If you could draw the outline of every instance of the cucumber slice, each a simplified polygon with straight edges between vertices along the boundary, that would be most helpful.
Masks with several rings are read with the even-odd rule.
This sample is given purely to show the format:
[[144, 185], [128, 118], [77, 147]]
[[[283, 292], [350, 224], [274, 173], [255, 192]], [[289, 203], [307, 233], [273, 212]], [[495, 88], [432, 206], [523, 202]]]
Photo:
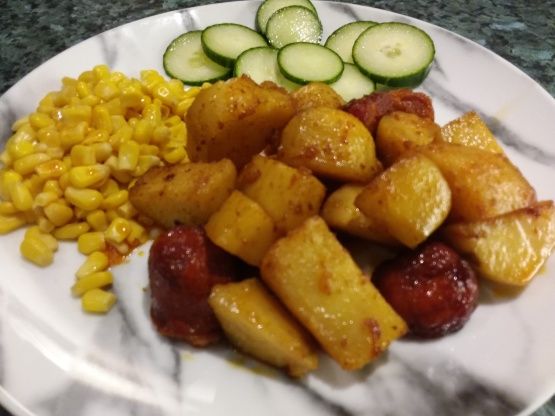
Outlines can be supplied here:
[[319, 44], [303, 42], [293, 43], [283, 47], [278, 53], [278, 64], [281, 71], [285, 77], [294, 82], [301, 84], [305, 84], [311, 82], [318, 82], [331, 83], [336, 81], [342, 74], [344, 67], [343, 62], [337, 53]]
[[246, 50], [256, 47], [267, 46], [265, 39], [258, 33], [252, 29], [239, 24], [229, 23], [211, 25], [203, 30], [201, 38], [203, 50], [207, 56], [215, 62], [227, 67], [233, 67], [235, 61], [240, 54]]
[[394, 87], [402, 87], [415, 86], [421, 83], [428, 74], [435, 55], [435, 47], [431, 38], [423, 31], [409, 24], [391, 22], [376, 25], [369, 28], [362, 33], [356, 41], [353, 47], [353, 56], [355, 64], [367, 75], [376, 82]]
[[340, 78], [335, 82], [329, 85], [347, 102], [353, 99], [356, 99], [371, 93], [375, 90], [375, 83], [361, 72], [356, 65], [348, 63], [344, 63], [344, 70]]
[[291, 43], [304, 42], [319, 43], [322, 33], [322, 26], [317, 16], [305, 7], [297, 6], [288, 6], [277, 11], [268, 19], [266, 35], [268, 40], [271, 45], [278, 49]]
[[266, 29], [267, 23], [270, 18], [274, 13], [280, 9], [290, 6], [301, 6], [306, 8], [312, 11], [317, 16], [317, 12], [314, 6], [310, 0], [265, 0], [259, 7], [257, 11], [256, 18], [256, 25], [258, 30], [266, 35]]
[[189, 86], [200, 85], [206, 82], [212, 82], [229, 77], [232, 74], [230, 69], [219, 65], [208, 58], [203, 51], [201, 43], [201, 31], [192, 31], [181, 35], [172, 41], [167, 48], [163, 56], [163, 63], [164, 69], [168, 76], [179, 79]]
[[362, 32], [372, 26], [376, 25], [376, 22], [368, 21], [358, 21], [356, 22], [352, 22], [344, 25], [335, 30], [328, 38], [325, 43], [325, 46], [336, 52], [342, 59], [345, 63], [354, 63], [352, 56], [352, 51], [354, 43]]
[[297, 89], [299, 85], [285, 78], [279, 69], [277, 61], [278, 50], [268, 47], [257, 47], [246, 51], [241, 54], [236, 61], [234, 72], [236, 76], [247, 75], [257, 83], [261, 83], [264, 81], [271, 81], [283, 87], [289, 91]]

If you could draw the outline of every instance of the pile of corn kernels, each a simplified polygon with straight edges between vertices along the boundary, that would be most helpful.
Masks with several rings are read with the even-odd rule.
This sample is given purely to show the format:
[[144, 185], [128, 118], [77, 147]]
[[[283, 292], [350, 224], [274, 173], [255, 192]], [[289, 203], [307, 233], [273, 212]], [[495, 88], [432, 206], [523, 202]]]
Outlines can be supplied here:
[[150, 219], [141, 217], [128, 200], [128, 190], [136, 179], [155, 166], [189, 162], [185, 148], [187, 133], [184, 117], [200, 88], [185, 89], [179, 80], [167, 80], [154, 70], [141, 71], [140, 80], [131, 78], [100, 64], [76, 78], [63, 78], [61, 91], [49, 92], [40, 102], [35, 112], [15, 122], [12, 127], [13, 133], [0, 156], [0, 235], [30, 224], [19, 249], [23, 257], [36, 265], [44, 267], [52, 264], [59, 240], [76, 240], [79, 252], [88, 256], [76, 273], [76, 280], [71, 290], [74, 296], [81, 297], [82, 307], [86, 312], [105, 313], [113, 306], [117, 297], [109, 290], [113, 277], [108, 268], [116, 262], [114, 254], [123, 256], [149, 239]]

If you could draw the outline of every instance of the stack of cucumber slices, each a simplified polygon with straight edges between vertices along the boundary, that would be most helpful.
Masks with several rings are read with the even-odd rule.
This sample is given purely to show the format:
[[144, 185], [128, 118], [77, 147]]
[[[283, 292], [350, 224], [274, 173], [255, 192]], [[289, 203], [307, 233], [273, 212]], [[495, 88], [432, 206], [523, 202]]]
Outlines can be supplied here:
[[420, 84], [426, 76], [434, 59], [435, 49], [432, 39], [423, 31], [409, 24], [393, 22], [379, 23], [368, 21], [360, 21], [349, 23], [339, 28], [329, 36], [324, 45], [320, 44], [323, 29], [315, 7], [310, 0], [266, 0], [259, 6], [256, 17], [256, 31], [243, 25], [232, 23], [223, 23], [210, 26], [201, 31], [193, 31], [182, 34], [171, 42], [164, 53], [163, 62], [166, 73], [171, 77], [179, 79], [188, 85], [199, 85], [235, 76], [248, 75], [256, 82], [271, 81], [289, 90], [293, 90], [310, 82], [323, 82], [328, 84], [347, 101], [358, 98], [375, 90], [375, 82], [388, 87], [411, 87]]

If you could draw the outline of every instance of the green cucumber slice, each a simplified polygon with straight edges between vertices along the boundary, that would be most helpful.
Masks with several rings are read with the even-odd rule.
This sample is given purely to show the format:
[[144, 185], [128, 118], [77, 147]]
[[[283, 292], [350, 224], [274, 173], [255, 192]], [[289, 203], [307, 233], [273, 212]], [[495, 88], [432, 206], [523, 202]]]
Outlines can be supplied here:
[[344, 64], [339, 55], [330, 49], [315, 43], [300, 42], [289, 44], [278, 51], [278, 66], [285, 77], [294, 82], [301, 84], [312, 82], [334, 83], [341, 75], [344, 68]]
[[264, 34], [266, 34], [266, 29], [267, 23], [270, 18], [274, 13], [280, 9], [290, 6], [301, 6], [306, 8], [312, 11], [317, 16], [317, 12], [314, 6], [310, 0], [265, 0], [259, 7], [257, 11], [256, 18], [256, 25], [258, 30]]
[[215, 62], [227, 67], [233, 67], [235, 61], [240, 54], [246, 50], [256, 47], [267, 46], [265, 39], [258, 33], [252, 29], [239, 24], [229, 23], [211, 25], [203, 30], [201, 38], [203, 50], [207, 56]]
[[348, 63], [344, 63], [344, 70], [340, 78], [330, 85], [343, 99], [347, 102], [353, 99], [356, 99], [373, 92], [376, 88], [374, 82], [360, 71], [356, 65]]
[[304, 42], [319, 43], [322, 33], [322, 26], [317, 16], [305, 7], [297, 6], [288, 6], [277, 11], [269, 18], [267, 25], [266, 36], [270, 44], [276, 48], [281, 48], [286, 45], [298, 42]]
[[412, 25], [394, 22], [375, 25], [365, 30], [358, 38], [353, 47], [353, 58], [355, 63], [361, 71], [378, 83], [393, 87], [405, 87], [418, 85], [425, 79], [431, 67], [435, 54], [435, 47], [432, 39], [423, 31]]
[[163, 56], [163, 63], [164, 69], [168, 76], [178, 79], [191, 86], [200, 85], [206, 82], [212, 82], [229, 77], [231, 74], [231, 70], [216, 63], [208, 58], [203, 51], [201, 43], [201, 31], [192, 31], [181, 35], [172, 41], [167, 48]]
[[352, 51], [354, 43], [361, 33], [370, 27], [376, 25], [376, 22], [368, 21], [358, 21], [356, 22], [352, 22], [344, 25], [335, 30], [328, 38], [325, 43], [325, 46], [336, 52], [342, 59], [345, 63], [354, 63], [352, 56]]
[[261, 83], [265, 81], [271, 81], [283, 87], [289, 91], [297, 89], [299, 85], [285, 78], [279, 69], [277, 61], [278, 50], [268, 47], [257, 47], [246, 51], [241, 54], [236, 61], [234, 72], [236, 76], [247, 75], [257, 83]]

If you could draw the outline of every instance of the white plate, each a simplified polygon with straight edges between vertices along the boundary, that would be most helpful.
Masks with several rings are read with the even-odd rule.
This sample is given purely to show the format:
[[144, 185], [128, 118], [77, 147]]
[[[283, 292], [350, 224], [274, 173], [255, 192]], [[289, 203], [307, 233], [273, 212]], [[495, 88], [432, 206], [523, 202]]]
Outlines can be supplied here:
[[[348, 374], [324, 358], [320, 369], [302, 382], [293, 383], [274, 371], [244, 359], [222, 347], [202, 351], [172, 344], [156, 336], [150, 324], [143, 291], [146, 281], [146, 248], [129, 263], [115, 270], [119, 303], [107, 317], [93, 317], [81, 314], [79, 302], [69, 296], [74, 271], [82, 261], [73, 244], [62, 245], [54, 264], [43, 271], [22, 260], [18, 251], [22, 231], [0, 237], [0, 401], [17, 415], [266, 415], [508, 415], [531, 412], [555, 392], [555, 333], [551, 321], [555, 313], [555, 255], [551, 258], [542, 274], [516, 299], [482, 303], [466, 327], [458, 333], [435, 342], [397, 341], [382, 359], [362, 371]], [[411, 22], [426, 30], [436, 42], [437, 56], [434, 67], [421, 89], [433, 97], [438, 123], [443, 123], [471, 109], [477, 110], [487, 119], [509, 155], [537, 190], [541, 199], [555, 199], [555, 140], [555, 101], [545, 90], [512, 65], [478, 45], [436, 26], [381, 10], [358, 6], [320, 2], [316, 4], [327, 35], [334, 29], [354, 19]], [[136, 77], [141, 69], [152, 68], [162, 71], [161, 56], [168, 42], [182, 32], [225, 21], [252, 25], [258, 2], [237, 2], [206, 6], [154, 16], [111, 30], [70, 48], [27, 75], [0, 99], [0, 137], [7, 138], [12, 120], [32, 111], [45, 92], [58, 89], [62, 76], [75, 76], [101, 62]]]

